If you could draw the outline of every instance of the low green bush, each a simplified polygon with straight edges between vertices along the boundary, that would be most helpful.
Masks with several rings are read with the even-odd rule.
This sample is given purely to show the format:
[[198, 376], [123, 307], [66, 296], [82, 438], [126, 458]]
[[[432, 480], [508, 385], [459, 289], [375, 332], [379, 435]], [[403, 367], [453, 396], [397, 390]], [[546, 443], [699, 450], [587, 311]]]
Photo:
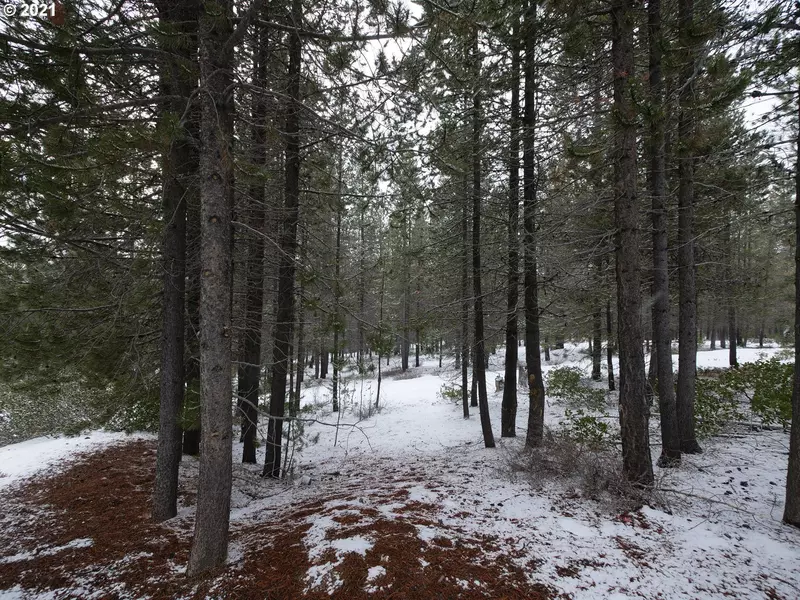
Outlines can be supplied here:
[[706, 373], [702, 371], [698, 372], [696, 383], [695, 411], [698, 434], [706, 436], [718, 433], [726, 423], [735, 420], [741, 420], [747, 417], [747, 409], [765, 425], [779, 424], [786, 427], [791, 421], [791, 400], [794, 364], [784, 364], [776, 357], [751, 363], [745, 363], [736, 368]]
[[580, 444], [596, 448], [607, 446], [613, 440], [608, 423], [603, 419], [608, 417], [604, 414], [600, 416], [588, 414], [581, 408], [573, 410], [566, 408], [564, 418], [560, 423], [562, 435]]
[[547, 377], [547, 394], [551, 397], [559, 398], [565, 402], [568, 407], [575, 410], [580, 409], [597, 412], [603, 412], [606, 407], [606, 395], [604, 390], [592, 387], [583, 382], [583, 373], [580, 369], [573, 367], [559, 367], [551, 370]]

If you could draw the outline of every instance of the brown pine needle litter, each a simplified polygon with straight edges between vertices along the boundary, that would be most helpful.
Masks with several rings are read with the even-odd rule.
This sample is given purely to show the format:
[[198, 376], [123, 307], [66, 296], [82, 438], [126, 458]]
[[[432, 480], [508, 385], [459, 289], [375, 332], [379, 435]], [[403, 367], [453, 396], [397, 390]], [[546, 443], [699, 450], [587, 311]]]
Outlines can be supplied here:
[[[239, 549], [224, 570], [194, 579], [186, 578], [185, 571], [192, 531], [191, 511], [182, 510], [180, 516], [165, 524], [152, 524], [149, 516], [155, 457], [155, 442], [135, 440], [81, 456], [62, 472], [38, 477], [4, 492], [4, 508], [0, 523], [0, 590], [51, 591], [54, 598], [229, 598], [282, 600], [309, 599], [396, 599], [400, 600], [477, 599], [542, 600], [558, 596], [554, 589], [531, 581], [531, 571], [519, 565], [502, 540], [466, 535], [456, 527], [436, 522], [437, 504], [409, 499], [408, 489], [399, 486], [396, 478], [380, 488], [380, 479], [365, 499], [363, 490], [348, 490], [346, 485], [333, 497], [286, 506], [254, 519], [232, 522], [231, 546]], [[316, 519], [327, 518], [336, 525], [326, 531], [324, 544], [360, 536], [372, 544], [366, 551], [338, 551], [331, 547], [315, 553], [307, 545], [307, 535]], [[193, 505], [195, 492], [183, 480], [180, 501], [182, 508]], [[315, 566], [326, 574], [314, 582], [307, 574]], [[435, 525], [437, 535], [421, 540], [420, 532]], [[420, 478], [412, 471], [402, 483], [409, 486]], [[391, 517], [379, 508], [392, 504]]]

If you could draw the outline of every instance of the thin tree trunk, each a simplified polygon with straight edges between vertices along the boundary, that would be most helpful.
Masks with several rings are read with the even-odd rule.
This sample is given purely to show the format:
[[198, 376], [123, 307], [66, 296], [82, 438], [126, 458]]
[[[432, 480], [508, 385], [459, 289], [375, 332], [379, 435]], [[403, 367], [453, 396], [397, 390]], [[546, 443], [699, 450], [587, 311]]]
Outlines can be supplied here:
[[[180, 421], [184, 397], [185, 372], [184, 355], [185, 331], [186, 217], [188, 196], [197, 192], [190, 180], [197, 175], [197, 155], [192, 146], [191, 131], [186, 127], [180, 125], [162, 157], [162, 200], [165, 224], [162, 261], [164, 270], [162, 343], [161, 349], [159, 431], [152, 513], [153, 518], [157, 523], [177, 515], [178, 468], [181, 457], [181, 442], [182, 430]], [[196, 55], [198, 3], [194, 0], [167, 3], [162, 0], [156, 3], [161, 24], [170, 27], [177, 27], [180, 32], [179, 47], [170, 49], [184, 60]], [[168, 118], [180, 118], [195, 87], [194, 74], [176, 59], [166, 61], [161, 67], [160, 85], [163, 95], [179, 95], [181, 99], [165, 104], [163, 111]]]
[[[297, 350], [296, 354], [297, 358], [295, 389], [292, 403], [290, 407], [290, 417], [296, 417], [300, 409], [300, 400], [305, 371], [305, 325], [304, 321], [305, 317], [304, 304], [304, 287], [301, 282], [299, 287], [297, 316]], [[304, 258], [304, 242], [301, 242], [301, 249], [300, 254]]]
[[532, 447], [542, 445], [544, 432], [544, 386], [541, 368], [536, 241], [537, 180], [535, 147], [536, 141], [536, 77], [535, 52], [537, 44], [536, 2], [529, 2], [525, 16], [524, 101], [523, 128], [523, 173], [524, 285], [526, 359], [529, 396], [529, 412], [526, 445]]
[[642, 346], [639, 240], [639, 218], [636, 191], [636, 110], [631, 97], [631, 85], [634, 80], [633, 9], [632, 0], [614, 0], [611, 5], [613, 86], [614, 90], [614, 158], [616, 242], [616, 265], [620, 367], [620, 419], [624, 473], [628, 480], [639, 485], [648, 486], [653, 484], [653, 472], [649, 446], [648, 411], [645, 400], [645, 373]]
[[664, 131], [665, 118], [662, 113], [664, 105], [661, 63], [663, 51], [663, 39], [661, 25], [661, 0], [648, 0], [649, 64], [650, 97], [654, 112], [650, 125], [649, 153], [650, 157], [649, 184], [651, 196], [653, 230], [652, 234], [653, 254], [652, 311], [654, 356], [656, 363], [655, 375], [657, 386], [662, 442], [662, 453], [658, 460], [659, 467], [669, 467], [680, 463], [680, 438], [677, 426], [676, 400], [673, 384], [673, 373], [670, 332], [670, 305], [669, 284]]
[[[186, 259], [187, 272], [186, 295], [186, 315], [188, 322], [186, 327], [185, 344], [186, 348], [185, 365], [185, 388], [183, 414], [183, 454], [197, 456], [200, 450], [200, 343], [199, 336], [200, 332], [201, 236], [199, 188], [186, 199], [187, 213], [186, 241], [187, 246]], [[198, 110], [196, 122], [198, 126], [200, 119]], [[197, 130], [199, 140], [199, 126]]]
[[[264, 181], [256, 181], [249, 187], [250, 211], [249, 228], [242, 233], [246, 242], [246, 262], [245, 323], [242, 356], [238, 370], [238, 397], [241, 403], [243, 448], [242, 463], [256, 464], [256, 442], [261, 372], [261, 353], [264, 294], [264, 259], [265, 245], [264, 241], [266, 218]], [[267, 140], [267, 103], [263, 94], [254, 94], [253, 101], [251, 139], [253, 164], [259, 167], [265, 166], [267, 158], [266, 144]], [[266, 27], [258, 24], [258, 33], [255, 40], [253, 85], [258, 88], [267, 88], [268, 35]]]
[[477, 382], [480, 419], [485, 448], [495, 448], [495, 443], [489, 413], [485, 363], [484, 315], [482, 285], [481, 258], [481, 205], [482, 201], [481, 144], [482, 117], [481, 112], [481, 98], [479, 78], [480, 74], [480, 63], [478, 37], [478, 27], [474, 26], [472, 56], [476, 87], [473, 97], [471, 149], [472, 157], [473, 196], [472, 245], [475, 334], [475, 350], [474, 373]]
[[[291, 351], [295, 313], [294, 288], [295, 278], [295, 262], [299, 211], [300, 145], [300, 108], [299, 103], [302, 41], [298, 32], [294, 31], [289, 36], [288, 101], [286, 112], [285, 137], [286, 142], [284, 196], [284, 216], [280, 238], [280, 251], [278, 274], [278, 292], [276, 304], [276, 316], [273, 345], [273, 357], [270, 405], [263, 477], [281, 478], [281, 452], [288, 369]], [[292, 21], [298, 24], [302, 18], [302, 6], [300, 0], [292, 0]]]
[[615, 380], [613, 364], [613, 339], [614, 341], [612, 318], [611, 303], [609, 299], [606, 304], [606, 315], [607, 349], [608, 386], [610, 391], [615, 391]]
[[[729, 367], [738, 367], [737, 348], [736, 340], [731, 334], [729, 341]], [[732, 332], [736, 330], [736, 309], [731, 300], [729, 298], [728, 317], [728, 330]]]
[[194, 533], [188, 563], [188, 575], [193, 576], [224, 564], [227, 554], [232, 474], [231, 290], [232, 257], [231, 239], [233, 164], [232, 148], [233, 136], [233, 45], [227, 43], [232, 35], [232, 3], [228, 0], [218, 0], [214, 13], [202, 12], [200, 19], [200, 60], [202, 117], [200, 167], [202, 264], [200, 315], [202, 325], [200, 364], [201, 392], [201, 430], [200, 465]]
[[685, 55], [681, 79], [681, 90], [679, 94], [679, 115], [678, 134], [679, 138], [678, 169], [679, 186], [678, 193], [678, 237], [679, 329], [679, 362], [676, 406], [681, 451], [692, 455], [703, 451], [696, 440], [694, 416], [697, 341], [695, 265], [694, 248], [694, 160], [692, 147], [695, 131], [692, 104], [694, 93], [693, 83], [695, 64], [692, 33], [694, 10], [694, 0], [679, 0], [679, 36]]
[[339, 179], [338, 188], [339, 204], [337, 205], [336, 224], [336, 241], [335, 254], [334, 277], [335, 326], [333, 337], [332, 370], [332, 408], [333, 412], [339, 412], [340, 408], [339, 403], [339, 342], [340, 316], [339, 312], [340, 294], [340, 267], [341, 257], [342, 189], [342, 151], [340, 147], [339, 164]]
[[462, 252], [461, 261], [461, 296], [462, 300], [461, 315], [461, 373], [463, 418], [470, 418], [468, 381], [469, 377], [469, 357], [470, 353], [469, 332], [469, 243], [468, 198], [466, 192], [462, 203], [461, 234], [461, 248]]
[[512, 31], [510, 134], [508, 212], [508, 266], [506, 320], [506, 345], [504, 385], [501, 415], [501, 437], [516, 437], [517, 396], [518, 334], [519, 258], [518, 232], [519, 226], [519, 158], [520, 136], [520, 101], [519, 97], [520, 71], [519, 21], [515, 16]]
[[[783, 519], [786, 523], [800, 527], [800, 133], [796, 139], [795, 194], [795, 325], [794, 337], [795, 345], [794, 353], [795, 357], [793, 379], [792, 404], [792, 414], [785, 505]], [[798, 116], [800, 119], [800, 85], [797, 90]]]

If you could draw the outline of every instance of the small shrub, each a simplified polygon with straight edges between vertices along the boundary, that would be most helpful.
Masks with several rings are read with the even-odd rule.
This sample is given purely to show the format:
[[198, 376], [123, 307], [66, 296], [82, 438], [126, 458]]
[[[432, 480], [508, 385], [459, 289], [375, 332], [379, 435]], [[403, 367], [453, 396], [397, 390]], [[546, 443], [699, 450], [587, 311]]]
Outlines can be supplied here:
[[730, 370], [723, 379], [734, 389], [745, 396], [750, 402], [750, 407], [754, 414], [758, 416], [765, 425], [779, 424], [785, 427], [791, 422], [791, 402], [794, 364], [783, 364], [778, 358], [771, 358], [741, 365], [739, 368]]
[[600, 506], [616, 514], [625, 510], [634, 510], [641, 505], [641, 491], [633, 487], [624, 477], [621, 458], [618, 451], [613, 448], [591, 448], [559, 433], [547, 432], [545, 442], [541, 447], [525, 450], [518, 454], [510, 454], [511, 477], [523, 476], [534, 488], [541, 488], [550, 482], [556, 481], [562, 484], [569, 495], [576, 494], [602, 502]]
[[583, 373], [580, 369], [573, 367], [560, 367], [550, 371], [547, 377], [547, 392], [549, 396], [560, 398], [565, 401], [568, 407], [575, 409], [583, 409], [596, 412], [602, 412], [606, 405], [606, 398], [603, 390], [586, 385], [582, 380]]
[[602, 419], [608, 415], [600, 417], [588, 414], [581, 408], [573, 410], [566, 408], [564, 418], [560, 423], [562, 429], [561, 433], [577, 443], [597, 448], [609, 445], [612, 437], [610, 433], [608, 424]]
[[462, 396], [461, 386], [453, 385], [449, 385], [445, 383], [440, 388], [438, 394], [442, 400], [458, 403], [461, 401], [461, 394]]
[[697, 435], [701, 437], [709, 437], [720, 432], [727, 422], [743, 418], [740, 405], [733, 391], [728, 388], [722, 381], [722, 375], [716, 378], [704, 377], [697, 377], [695, 387], [695, 414]]
[[740, 401], [745, 398], [749, 403], [750, 411], [766, 425], [779, 424], [786, 426], [791, 422], [791, 403], [793, 372], [794, 364], [784, 364], [776, 357], [751, 363], [746, 363], [736, 368], [706, 374], [702, 373], [696, 381], [696, 395], [695, 406], [698, 434], [706, 436], [718, 433], [727, 422], [744, 419], [746, 406]]

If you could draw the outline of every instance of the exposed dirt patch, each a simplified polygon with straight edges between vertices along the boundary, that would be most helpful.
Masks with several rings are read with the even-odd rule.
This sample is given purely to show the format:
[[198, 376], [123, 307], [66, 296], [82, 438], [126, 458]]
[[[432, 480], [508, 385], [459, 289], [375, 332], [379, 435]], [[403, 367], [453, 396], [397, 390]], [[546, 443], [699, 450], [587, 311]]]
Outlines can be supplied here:
[[[30, 591], [51, 591], [54, 598], [117, 597], [152, 598], [211, 598], [328, 599], [356, 600], [361, 599], [498, 598], [536, 600], [555, 597], [555, 590], [531, 581], [528, 570], [515, 561], [507, 546], [490, 537], [464, 535], [457, 526], [443, 526], [435, 514], [440, 507], [432, 502], [408, 502], [407, 484], [419, 474], [408, 472], [406, 478], [372, 482], [370, 491], [354, 488], [325, 498], [288, 504], [263, 516], [265, 522], [241, 521], [232, 525], [231, 547], [237, 549], [223, 571], [192, 580], [185, 576], [192, 525], [190, 519], [175, 519], [168, 524], [154, 525], [149, 518], [155, 456], [155, 442], [139, 440], [82, 456], [62, 473], [36, 479], [3, 494], [4, 509], [0, 529], [0, 590], [17, 586]], [[370, 542], [369, 548], [361, 551], [322, 551], [309, 558], [309, 530], [320, 516], [334, 524], [324, 537], [332, 543], [357, 536]], [[315, 585], [308, 575], [313, 567], [328, 569], [327, 585]], [[181, 486], [180, 506], [190, 506], [194, 500], [194, 490]], [[437, 535], [421, 540], [421, 528], [437, 526]], [[394, 503], [402, 504], [391, 514], [373, 507]]]

